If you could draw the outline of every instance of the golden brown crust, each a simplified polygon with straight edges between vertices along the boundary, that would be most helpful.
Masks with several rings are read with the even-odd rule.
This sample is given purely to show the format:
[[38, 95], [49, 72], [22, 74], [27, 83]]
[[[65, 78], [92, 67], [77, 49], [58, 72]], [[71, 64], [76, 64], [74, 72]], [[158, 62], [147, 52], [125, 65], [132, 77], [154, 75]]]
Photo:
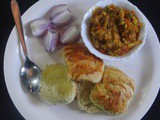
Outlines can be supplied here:
[[121, 71], [115, 68], [111, 67], [106, 67], [104, 71], [104, 76], [103, 74], [102, 81], [98, 83], [97, 83], [91, 92], [90, 98], [93, 103], [105, 111], [110, 114], [119, 114], [124, 112], [128, 106], [129, 103], [133, 96], [134, 90], [134, 84], [133, 80], [126, 75]]
[[[125, 74], [125, 73], [118, 69], [113, 67], [106, 66], [103, 76], [103, 82], [112, 82], [114, 84], [116, 81], [116, 84], [121, 83], [121, 82], [130, 86], [134, 92], [134, 86], [135, 88], [134, 81], [130, 78]], [[117, 78], [119, 78], [119, 80], [117, 83]]]
[[63, 53], [66, 60], [66, 65], [67, 63], [69, 77], [73, 80], [77, 81], [86, 80], [94, 82], [99, 82], [101, 78], [103, 73], [104, 67], [103, 61], [92, 54], [89, 51], [85, 46], [84, 44], [80, 43], [75, 43], [77, 44], [72, 44], [65, 47]]

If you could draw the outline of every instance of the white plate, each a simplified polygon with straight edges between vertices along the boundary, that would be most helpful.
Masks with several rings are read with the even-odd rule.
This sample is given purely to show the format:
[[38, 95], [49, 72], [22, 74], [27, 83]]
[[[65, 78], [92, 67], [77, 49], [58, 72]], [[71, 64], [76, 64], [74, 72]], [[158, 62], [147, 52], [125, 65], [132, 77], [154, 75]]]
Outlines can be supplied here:
[[[69, 105], [57, 106], [50, 106], [43, 103], [39, 101], [30, 95], [24, 92], [19, 79], [19, 70], [21, 65], [20, 52], [18, 40], [15, 27], [12, 31], [9, 38], [6, 48], [4, 60], [4, 70], [6, 85], [12, 100], [15, 105], [24, 118], [28, 120], [98, 120], [138, 120], [142, 118], [149, 109], [154, 101], [158, 92], [160, 84], [160, 46], [155, 32], [148, 20], [146, 20], [148, 27], [148, 32], [147, 36], [146, 43], [142, 49], [133, 57], [125, 61], [121, 62], [106, 62], [106, 64], [112, 65], [117, 67], [122, 70], [127, 74], [134, 79], [136, 84], [136, 88], [135, 95], [129, 107], [125, 113], [119, 116], [111, 116], [104, 114], [90, 114], [82, 112], [78, 109], [76, 102]], [[33, 19], [38, 18], [42, 16], [54, 5], [62, 3], [68, 3], [73, 15], [76, 16], [77, 22], [80, 24], [83, 18], [83, 15], [87, 12], [89, 8], [95, 4], [99, 0], [91, 0], [93, 1], [87, 0], [41, 0], [35, 4], [29, 9], [27, 11], [23, 16], [23, 20], [24, 26]], [[56, 52], [57, 53], [49, 55], [45, 52], [39, 40], [34, 38], [27, 32], [26, 37], [27, 46], [29, 51], [29, 57], [42, 68], [45, 64], [49, 63], [53, 63], [58, 60], [60, 55]]]

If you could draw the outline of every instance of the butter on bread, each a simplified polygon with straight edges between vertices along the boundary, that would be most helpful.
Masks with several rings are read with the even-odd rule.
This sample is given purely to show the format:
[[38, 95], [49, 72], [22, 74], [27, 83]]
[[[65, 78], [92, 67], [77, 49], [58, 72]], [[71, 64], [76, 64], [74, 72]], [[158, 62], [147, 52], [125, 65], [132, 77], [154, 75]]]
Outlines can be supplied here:
[[67, 46], [64, 47], [63, 51], [63, 55], [65, 59], [66, 64], [68, 68], [68, 77], [73, 80], [78, 81], [84, 81], [82, 80], [90, 81], [94, 83], [96, 83], [100, 81], [102, 77], [104, 69], [104, 67], [103, 60], [100, 59], [89, 52], [89, 51], [83, 43], [74, 43], [76, 44], [71, 44]]
[[127, 108], [129, 104], [132, 99], [134, 94], [135, 86], [134, 81], [123, 72], [117, 68], [106, 66], [104, 72], [103, 76], [101, 81], [95, 85], [91, 92], [90, 97], [91, 102], [93, 103], [104, 111], [108, 113], [109, 114], [114, 115], [123, 113]]

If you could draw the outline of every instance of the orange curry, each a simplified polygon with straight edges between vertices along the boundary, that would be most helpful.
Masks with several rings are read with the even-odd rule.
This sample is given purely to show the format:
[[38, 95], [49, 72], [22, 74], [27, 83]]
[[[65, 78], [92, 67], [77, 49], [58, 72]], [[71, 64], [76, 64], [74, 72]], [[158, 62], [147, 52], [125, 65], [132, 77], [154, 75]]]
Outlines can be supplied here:
[[135, 11], [131, 11], [121, 8], [120, 8], [112, 4], [113, 5], [106, 6], [105, 8], [101, 8], [99, 7], [94, 10], [93, 13], [90, 24], [89, 35], [90, 35], [90, 39], [93, 45], [96, 49], [102, 53], [113, 56], [121, 56], [125, 54], [131, 49], [136, 46], [142, 43], [142, 41], [140, 40], [138, 40], [139, 34], [142, 27], [142, 23], [140, 23], [137, 17], [134, 12]]

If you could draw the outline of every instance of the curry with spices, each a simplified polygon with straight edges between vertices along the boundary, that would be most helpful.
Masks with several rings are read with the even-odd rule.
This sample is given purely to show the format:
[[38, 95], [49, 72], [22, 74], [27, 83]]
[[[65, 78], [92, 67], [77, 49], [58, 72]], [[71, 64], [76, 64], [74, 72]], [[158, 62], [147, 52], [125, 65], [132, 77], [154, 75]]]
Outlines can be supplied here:
[[97, 7], [93, 12], [93, 14], [91, 19], [89, 31], [90, 39], [93, 45], [96, 49], [102, 53], [113, 56], [121, 56], [126, 54], [129, 50], [138, 45], [142, 43], [142, 41], [140, 40], [138, 40], [140, 31], [142, 27], [142, 25], [135, 14], [134, 11], [130, 11], [126, 9], [118, 7], [112, 4], [112, 5], [107, 6], [104, 8]]

